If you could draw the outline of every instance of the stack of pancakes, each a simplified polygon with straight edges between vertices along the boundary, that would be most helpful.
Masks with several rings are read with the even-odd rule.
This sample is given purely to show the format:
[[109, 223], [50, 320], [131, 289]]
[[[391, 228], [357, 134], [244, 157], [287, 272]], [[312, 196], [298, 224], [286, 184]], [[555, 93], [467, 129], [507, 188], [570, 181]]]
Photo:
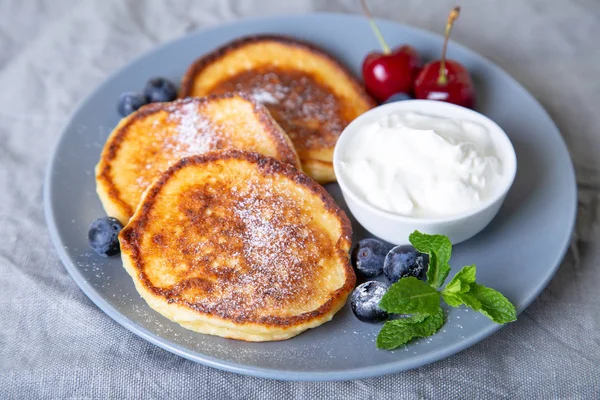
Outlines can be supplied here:
[[120, 236], [123, 263], [140, 294], [154, 310], [185, 327], [198, 332], [251, 341], [282, 340], [330, 320], [344, 304], [356, 281], [347, 257], [352, 238], [350, 222], [319, 183], [333, 182], [332, 154], [337, 139], [346, 124], [375, 105], [357, 81], [333, 58], [311, 45], [285, 37], [263, 36], [237, 40], [193, 62], [182, 80], [180, 101], [149, 104], [122, 120], [108, 138], [96, 170], [97, 190], [106, 212], [126, 225]]

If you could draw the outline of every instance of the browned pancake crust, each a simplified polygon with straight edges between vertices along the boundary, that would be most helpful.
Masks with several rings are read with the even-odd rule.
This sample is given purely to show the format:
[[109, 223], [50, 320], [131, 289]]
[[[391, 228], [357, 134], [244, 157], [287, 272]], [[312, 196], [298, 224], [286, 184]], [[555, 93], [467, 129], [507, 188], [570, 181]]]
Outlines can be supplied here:
[[[323, 50], [312, 44], [289, 37], [277, 35], [257, 35], [238, 39], [200, 58], [191, 65], [182, 79], [180, 97], [218, 93], [224, 93], [232, 90], [246, 92], [269, 84], [260, 80], [270, 74], [274, 76], [273, 84], [290, 90], [280, 96], [278, 103], [264, 103], [275, 119], [292, 139], [306, 172], [322, 183], [335, 180], [331, 159], [336, 141], [343, 130], [355, 117], [377, 105], [349, 70]], [[278, 67], [274, 59], [272, 65], [267, 64], [259, 68], [240, 71], [231, 77], [224, 70], [221, 80], [201, 93], [194, 89], [196, 79], [208, 68], [219, 63], [226, 56], [246, 46], [264, 43], [275, 43], [303, 50], [334, 66], [337, 74], [335, 79], [325, 82], [318, 72], [298, 71], [289, 66], [282, 68]], [[355, 102], [351, 105], [337, 97], [333, 90], [338, 84], [338, 77], [351, 85], [354, 100], [363, 102], [359, 108]]]
[[182, 79], [179, 97], [184, 98], [189, 96], [192, 90], [195, 77], [208, 65], [214, 62], [228, 53], [236, 50], [246, 45], [266, 41], [278, 42], [290, 46], [302, 48], [322, 57], [337, 65], [346, 78], [353, 82], [357, 94], [366, 102], [370, 104], [374, 107], [377, 103], [368, 95], [363, 86], [359, 83], [351, 72], [337, 60], [322, 49], [314, 44], [284, 35], [255, 35], [253, 36], [247, 36], [233, 41], [196, 60], [189, 68]]
[[[121, 247], [130, 257], [139, 280], [144, 287], [156, 296], [163, 298], [170, 304], [177, 303], [197, 312], [219, 317], [239, 324], [250, 323], [276, 327], [291, 327], [305, 323], [331, 312], [333, 307], [340, 307], [339, 303], [351, 292], [355, 283], [355, 276], [348, 259], [348, 251], [351, 244], [352, 231], [350, 222], [345, 214], [337, 205], [325, 189], [309, 177], [290, 165], [260, 154], [235, 150], [225, 150], [186, 158], [181, 160], [166, 171], [146, 193], [143, 201], [132, 220], [120, 233]], [[336, 244], [324, 235], [315, 238], [312, 243], [320, 256], [335, 255], [337, 259], [342, 260], [345, 277], [345, 283], [331, 295], [328, 300], [315, 310], [297, 315], [285, 316], [255, 314], [251, 308], [235, 306], [235, 302], [207, 308], [180, 295], [181, 291], [205, 293], [219, 289], [211, 284], [211, 279], [217, 279], [220, 285], [236, 285], [235, 271], [222, 270], [214, 271], [204, 264], [201, 277], [189, 278], [185, 272], [180, 283], [170, 287], [157, 287], [150, 281], [145, 269], [145, 259], [140, 249], [143, 238], [152, 222], [152, 215], [156, 200], [166, 184], [178, 171], [189, 166], [201, 166], [225, 160], [242, 160], [254, 165], [263, 178], [282, 176], [307, 189], [322, 202], [323, 207], [341, 223], [341, 235]], [[208, 190], [203, 186], [195, 190], [185, 190], [183, 194], [186, 198], [177, 201], [191, 220], [202, 217], [202, 210], [211, 205], [217, 209], [231, 207], [225, 195]], [[244, 233], [243, 228], [225, 223], [218, 227], [225, 233], [222, 237], [209, 235], [207, 246], [224, 252], [226, 246], [242, 237]], [[300, 276], [289, 276], [291, 285], [307, 282], [314, 287], [313, 279], [319, 279], [319, 274], [314, 265], [308, 265], [292, 272]], [[172, 238], [153, 232], [152, 240], [162, 255], [171, 256], [166, 245]], [[177, 262], [190, 263], [185, 234], [181, 242], [170, 244], [183, 255], [175, 255]], [[301, 301], [309, 294], [301, 290], [296, 293], [285, 293], [286, 296], [301, 296], [290, 300], [296, 302]], [[272, 299], [280, 308], [285, 308], [286, 298], [278, 298], [275, 290]], [[242, 264], [247, 263], [249, 267], [258, 267], [245, 257]], [[260, 287], [263, 295], [269, 296], [268, 287]], [[311, 260], [309, 252], [304, 249], [303, 256]], [[223, 236], [228, 240], [227, 244], [223, 247]], [[279, 221], [279, 226], [285, 226], [285, 221]], [[232, 254], [223, 254], [229, 260]], [[204, 222], [196, 219], [199, 226]], [[290, 245], [298, 244], [291, 239]], [[285, 207], [293, 212], [293, 207]], [[289, 238], [297, 237], [292, 233]], [[211, 264], [207, 258], [205, 263]]]
[[[221, 94], [237, 91], [246, 93], [270, 87], [272, 91], [279, 92], [280, 97], [285, 96], [285, 100], [274, 103], [265, 102], [264, 104], [269, 110], [272, 116], [286, 132], [295, 144], [301, 155], [306, 150], [330, 148], [334, 147], [341, 132], [356, 116], [352, 111], [343, 107], [343, 102], [325, 85], [321, 81], [320, 77], [303, 72], [271, 67], [263, 67], [253, 70], [248, 70], [228, 78], [214, 86], [211, 90], [211, 94]], [[309, 126], [307, 119], [312, 122]]]
[[[111, 202], [118, 204], [122, 214], [130, 216], [134, 213], [135, 209], [132, 205], [124, 201], [119, 189], [115, 184], [112, 177], [112, 162], [117, 156], [120, 146], [129, 134], [132, 126], [156, 113], [169, 109], [176, 108], [181, 105], [195, 103], [200, 109], [203, 104], [209, 103], [215, 100], [239, 97], [253, 104], [255, 116], [266, 133], [276, 145], [276, 151], [282, 161], [288, 162], [300, 168], [298, 157], [291, 145], [281, 133], [281, 129], [263, 106], [247, 95], [242, 93], [228, 93], [220, 95], [213, 95], [201, 98], [188, 98], [169, 103], [153, 103], [146, 105], [128, 117], [126, 121], [111, 136], [101, 155], [96, 176], [98, 185], [102, 185]], [[143, 177], [148, 171], [139, 170], [137, 176]], [[128, 222], [124, 219], [123, 223]]]

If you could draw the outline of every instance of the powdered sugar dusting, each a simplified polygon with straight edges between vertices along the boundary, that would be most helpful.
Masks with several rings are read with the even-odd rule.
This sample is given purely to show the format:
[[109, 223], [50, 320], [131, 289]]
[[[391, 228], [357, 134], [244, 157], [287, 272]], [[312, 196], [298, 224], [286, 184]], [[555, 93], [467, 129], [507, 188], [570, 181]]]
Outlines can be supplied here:
[[256, 90], [252, 93], [252, 97], [257, 101], [263, 104], [276, 104], [280, 101], [278, 99], [274, 97], [271, 93], [265, 90], [259, 89], [260, 90]]
[[[288, 199], [280, 193], [273, 193], [269, 188], [249, 186], [241, 191], [245, 194], [232, 204], [233, 214], [243, 227], [239, 232], [242, 242], [240, 251], [247, 269], [236, 277], [238, 290], [227, 293], [218, 301], [218, 307], [241, 314], [250, 315], [264, 308], [279, 307], [299, 296], [305, 296], [311, 292], [311, 282], [306, 281], [306, 267], [314, 267], [315, 260], [307, 259], [300, 247], [309, 245], [314, 238], [298, 217], [296, 206]], [[238, 188], [234, 187], [233, 192], [239, 192]]]
[[166, 110], [170, 112], [168, 120], [176, 123], [176, 128], [177, 134], [166, 138], [165, 141], [165, 149], [181, 155], [182, 157], [192, 155], [204, 153], [218, 147], [219, 141], [225, 133], [220, 130], [199, 112], [197, 103], [192, 101], [184, 104], [176, 104]]
[[293, 235], [295, 230], [302, 228], [292, 225], [278, 224], [284, 215], [282, 210], [272, 210], [273, 204], [277, 204], [278, 200], [274, 198], [274, 194], [268, 190], [258, 195], [252, 195], [241, 200], [234, 209], [234, 213], [245, 224], [245, 230], [243, 234], [244, 244], [244, 254], [247, 259], [252, 259], [259, 267], [274, 270], [280, 268], [281, 261], [285, 260], [287, 264], [284, 273], [291, 270], [301, 261], [296, 251], [292, 251], [290, 245], [286, 245], [287, 240]]
[[135, 159], [130, 159], [129, 164], [136, 165], [138, 176], [135, 181], [135, 185], [131, 187], [131, 205], [135, 207], [143, 191], [164, 171], [170, 166], [182, 158], [203, 153], [225, 147], [229, 140], [229, 129], [217, 124], [202, 114], [201, 104], [195, 99], [172, 102], [163, 108], [168, 114], [165, 121], [156, 118], [144, 133], [149, 137], [142, 142], [148, 142], [148, 148], [142, 148], [139, 153], [135, 154]]
[[365, 310], [372, 310], [378, 308], [379, 303], [387, 290], [387, 286], [378, 282], [374, 283], [370, 282], [366, 282], [358, 286], [355, 293], [352, 297], [357, 296], [357, 306]]
[[136, 179], [136, 184], [141, 188], [146, 188], [150, 184], [147, 179], [143, 176], [138, 176]]

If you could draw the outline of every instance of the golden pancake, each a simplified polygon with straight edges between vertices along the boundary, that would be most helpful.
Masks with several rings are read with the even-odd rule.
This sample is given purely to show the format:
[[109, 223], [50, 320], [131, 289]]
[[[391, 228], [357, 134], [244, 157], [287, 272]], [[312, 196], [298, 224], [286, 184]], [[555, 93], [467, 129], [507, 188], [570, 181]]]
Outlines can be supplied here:
[[169, 319], [197, 332], [250, 341], [267, 341], [287, 339], [330, 320], [344, 304], [355, 283], [355, 276], [348, 259], [348, 252], [351, 245], [351, 226], [347, 217], [319, 184], [292, 166], [261, 154], [236, 150], [226, 150], [183, 159], [170, 168], [150, 186], [136, 212], [119, 235], [123, 265], [133, 279], [137, 290], [153, 309]]

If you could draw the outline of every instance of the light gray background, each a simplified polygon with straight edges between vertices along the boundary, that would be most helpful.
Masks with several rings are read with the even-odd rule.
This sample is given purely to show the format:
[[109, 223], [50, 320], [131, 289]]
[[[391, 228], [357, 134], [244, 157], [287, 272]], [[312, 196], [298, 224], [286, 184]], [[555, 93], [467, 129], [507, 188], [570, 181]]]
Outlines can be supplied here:
[[[600, 1], [545, 0], [463, 1], [463, 14], [452, 37], [497, 63], [529, 89], [554, 117], [570, 149], [578, 175], [580, 206], [575, 242], [555, 278], [544, 292], [516, 322], [472, 348], [446, 360], [413, 371], [364, 381], [332, 383], [289, 383], [250, 378], [210, 369], [170, 354], [134, 336], [107, 317], [84, 296], [61, 265], [50, 243], [42, 211], [42, 179], [54, 144], [74, 107], [106, 76], [159, 43], [177, 37], [189, 31], [248, 16], [315, 11], [360, 12], [358, 0], [313, 1], [221, 0], [216, 1], [0, 0], [0, 398], [323, 398], [527, 398], [598, 398], [600, 394], [600, 204], [600, 110]], [[371, 0], [373, 14], [441, 33], [447, 11], [455, 2], [436, 0]]]

